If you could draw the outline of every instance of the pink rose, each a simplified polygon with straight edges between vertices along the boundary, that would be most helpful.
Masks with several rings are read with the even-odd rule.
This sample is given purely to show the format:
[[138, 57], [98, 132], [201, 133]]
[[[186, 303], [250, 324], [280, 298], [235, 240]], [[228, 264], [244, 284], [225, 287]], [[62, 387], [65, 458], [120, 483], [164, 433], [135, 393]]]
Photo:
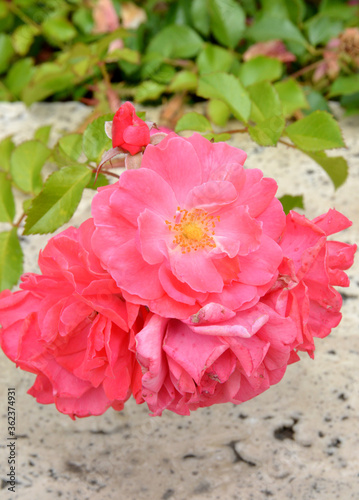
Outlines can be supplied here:
[[99, 190], [93, 201], [92, 210], [96, 228], [92, 240], [93, 248], [104, 267], [116, 281], [127, 301], [148, 306], [151, 311], [166, 317], [183, 319], [197, 312], [200, 307], [210, 302], [220, 303], [232, 310], [246, 309], [257, 303], [277, 279], [277, 269], [282, 259], [282, 252], [277, 242], [284, 228], [285, 216], [280, 202], [274, 197], [278, 185], [273, 179], [263, 178], [262, 172], [256, 169], [246, 170], [242, 167], [247, 155], [242, 151], [223, 143], [213, 144], [198, 134], [186, 139], [169, 133], [157, 146], [149, 145], [143, 155], [141, 168], [124, 172], [117, 183]]
[[137, 357], [143, 368], [142, 389], [143, 397], [154, 416], [160, 415], [166, 409], [182, 415], [189, 415], [190, 411], [215, 404], [229, 402], [239, 404], [258, 395], [281, 380], [290, 359], [291, 346], [296, 336], [296, 325], [290, 318], [283, 318], [269, 307], [260, 303], [248, 310], [236, 313], [218, 304], [212, 303], [207, 305], [196, 314], [184, 321], [169, 319], [153, 314], [149, 314], [145, 327], [136, 335], [136, 345]]
[[[271, 292], [262, 299], [279, 313], [296, 321], [298, 329], [298, 336], [294, 346], [298, 350], [307, 351], [313, 358], [314, 344], [313, 337], [323, 338], [329, 334], [331, 330], [339, 324], [342, 316], [340, 312], [342, 301], [341, 295], [332, 286], [349, 286], [349, 280], [344, 271], [352, 265], [357, 246], [334, 241], [328, 241], [326, 237], [348, 227], [352, 224], [345, 216], [335, 210], [329, 210], [327, 213], [311, 221], [293, 211], [287, 216], [287, 223], [280, 242], [284, 257], [279, 269], [279, 277]], [[293, 352], [293, 361], [296, 356]]]
[[132, 392], [140, 402], [140, 389], [141, 371], [133, 353], [129, 349], [135, 340], [131, 328], [138, 314], [138, 307], [125, 303], [115, 283], [92, 252], [90, 242], [94, 230], [93, 221], [89, 218], [78, 230], [72, 227], [50, 239], [45, 249], [39, 256], [39, 265], [43, 275], [27, 274], [22, 277], [21, 291], [13, 293], [6, 291], [0, 295], [0, 343], [5, 354], [21, 368], [37, 375], [35, 383], [28, 392], [43, 404], [54, 403], [59, 411], [68, 414], [73, 418], [102, 414], [109, 406], [121, 411], [125, 402]]
[[148, 125], [136, 115], [136, 110], [132, 103], [126, 102], [120, 106], [120, 107], [115, 114], [112, 124], [112, 142], [113, 148], [119, 147], [133, 155], [143, 150], [150, 142], [150, 131]]

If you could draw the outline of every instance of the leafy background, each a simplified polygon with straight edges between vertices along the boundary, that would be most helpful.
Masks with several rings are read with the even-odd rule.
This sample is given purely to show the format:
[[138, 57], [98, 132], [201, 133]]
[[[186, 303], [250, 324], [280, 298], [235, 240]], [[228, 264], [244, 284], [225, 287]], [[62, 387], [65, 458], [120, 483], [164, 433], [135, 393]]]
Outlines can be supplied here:
[[[339, 155], [328, 155], [326, 151], [345, 146], [339, 125], [332, 113], [328, 100], [338, 101], [347, 115], [359, 112], [359, 1], [249, 0], [149, 0], [136, 2], [57, 0], [42, 2], [30, 0], [0, 1], [0, 101], [22, 101], [27, 105], [40, 101], [80, 101], [93, 107], [89, 118], [77, 132], [62, 136], [54, 147], [49, 147], [50, 126], [38, 129], [33, 139], [16, 146], [10, 136], [0, 142], [0, 221], [8, 224], [9, 229], [0, 234], [0, 289], [9, 288], [16, 284], [22, 271], [22, 252], [18, 234], [51, 233], [68, 221], [76, 209], [85, 189], [96, 189], [118, 175], [106, 164], [97, 175], [103, 153], [112, 146], [104, 132], [104, 126], [122, 102], [128, 99], [141, 104], [162, 105], [160, 125], [168, 126], [178, 132], [197, 131], [213, 141], [227, 140], [234, 134], [247, 134], [261, 146], [273, 147], [280, 143], [297, 149], [317, 162], [326, 171], [336, 189], [346, 181], [348, 167], [346, 160]], [[303, 197], [288, 194], [281, 199], [285, 210], [303, 206]], [[21, 214], [16, 214], [14, 196], [17, 190], [26, 195]], [[42, 168], [51, 164], [52, 173], [46, 179]], [[197, 112], [199, 102], [204, 113]]]

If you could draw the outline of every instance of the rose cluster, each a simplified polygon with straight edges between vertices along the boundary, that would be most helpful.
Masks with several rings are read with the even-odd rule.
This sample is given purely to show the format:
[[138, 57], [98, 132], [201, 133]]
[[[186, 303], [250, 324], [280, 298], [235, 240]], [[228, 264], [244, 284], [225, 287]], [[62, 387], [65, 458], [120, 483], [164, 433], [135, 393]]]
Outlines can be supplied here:
[[315, 337], [324, 338], [340, 321], [341, 296], [332, 286], [349, 286], [345, 272], [352, 264], [356, 246], [326, 238], [352, 224], [345, 216], [333, 209], [311, 221], [292, 210], [286, 217], [280, 202], [275, 196], [277, 185], [273, 179], [265, 178], [259, 169], [244, 169], [246, 153], [225, 143], [212, 143], [197, 133], [187, 139], [170, 132], [151, 144], [148, 126], [135, 115], [132, 105], [127, 103], [116, 115], [112, 128], [114, 146], [135, 155], [141, 153], [140, 168], [125, 171], [116, 183], [99, 189], [92, 202], [92, 217], [76, 229], [71, 227], [50, 239], [39, 258], [40, 274], [25, 274], [18, 292], [3, 291], [0, 298], [1, 347], [7, 356], [21, 368], [38, 375], [29, 393], [41, 403], [54, 403], [58, 410], [75, 418], [102, 414], [109, 406], [120, 411], [132, 393], [138, 403], [146, 402], [152, 415], [160, 415], [166, 409], [185, 416], [197, 408], [225, 402], [240, 403], [256, 396], [281, 380], [288, 365], [299, 360], [298, 351], [305, 351], [313, 357]]

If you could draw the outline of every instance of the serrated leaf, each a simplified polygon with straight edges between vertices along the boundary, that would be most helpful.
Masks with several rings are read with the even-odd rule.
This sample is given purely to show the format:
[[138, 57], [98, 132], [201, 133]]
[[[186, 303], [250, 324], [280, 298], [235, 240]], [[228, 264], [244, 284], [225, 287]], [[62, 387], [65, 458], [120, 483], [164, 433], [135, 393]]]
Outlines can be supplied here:
[[279, 97], [273, 85], [267, 81], [263, 81], [251, 85], [247, 90], [252, 102], [251, 115], [251, 119], [257, 122], [264, 120], [268, 118], [282, 114], [282, 109]]
[[282, 105], [283, 113], [285, 117], [289, 117], [293, 115], [293, 113], [299, 109], [308, 109], [309, 105], [304, 93], [304, 92], [298, 83], [291, 78], [281, 82], [277, 82], [274, 86], [277, 92]]
[[74, 161], [77, 161], [82, 153], [82, 134], [75, 133], [69, 134], [64, 136], [60, 138], [58, 144], [60, 149], [66, 156], [68, 158]]
[[45, 145], [38, 141], [34, 140], [30, 140], [22, 143], [14, 149], [11, 155], [10, 162], [10, 172], [16, 186], [21, 190], [28, 193], [38, 193], [41, 189], [42, 185], [41, 170], [50, 155], [50, 150]]
[[147, 49], [147, 53], [155, 52], [169, 58], [190, 58], [196, 55], [202, 47], [203, 41], [201, 37], [193, 30], [189, 26], [172, 24], [174, 25], [168, 25], [152, 38]]
[[182, 70], [184, 71], [177, 72], [169, 86], [168, 89], [171, 92], [177, 92], [185, 90], [189, 90], [192, 91], [196, 89], [198, 83], [198, 79], [197, 75], [187, 70]]
[[235, 48], [242, 36], [245, 26], [245, 14], [241, 6], [233, 0], [209, 0], [210, 24], [212, 33], [218, 42], [227, 47]]
[[329, 97], [341, 95], [350, 95], [359, 92], [359, 74], [354, 74], [354, 75], [338, 77], [333, 83], [330, 89]]
[[259, 122], [254, 126], [248, 126], [248, 130], [250, 135], [252, 139], [260, 145], [265, 146], [275, 146], [280, 138], [285, 125], [285, 121], [283, 115], [277, 115], [263, 120]]
[[339, 125], [331, 115], [324, 111], [316, 111], [306, 117], [288, 126], [285, 131], [288, 136], [296, 146], [303, 150], [312, 152], [321, 151], [325, 149], [331, 149], [345, 146]]
[[113, 121], [113, 114], [108, 114], [98, 118], [88, 125], [84, 132], [83, 137], [82, 147], [85, 154], [89, 160], [94, 161], [99, 161], [104, 151], [112, 148], [112, 143], [105, 133], [105, 121]]
[[304, 206], [303, 195], [291, 196], [293, 195], [285, 195], [278, 199], [282, 204], [284, 212], [288, 215], [289, 211], [295, 208], [302, 208], [303, 210]]
[[284, 41], [289, 41], [296, 42], [304, 46], [309, 45], [299, 29], [288, 19], [284, 19], [279, 17], [269, 16], [264, 16], [246, 30], [246, 35], [251, 39], [258, 42], [261, 41], [266, 41], [276, 39], [280, 39]]
[[21, 56], [23, 56], [27, 54], [34, 40], [35, 35], [39, 33], [38, 29], [32, 26], [23, 24], [17, 27], [14, 31], [12, 35], [12, 40], [13, 46], [16, 52]]
[[185, 130], [191, 130], [201, 132], [205, 132], [211, 130], [212, 128], [210, 123], [205, 116], [195, 112], [189, 112], [181, 117], [178, 121], [176, 125], [175, 132], [178, 133]]
[[91, 171], [85, 167], [79, 166], [72, 166], [68, 167], [64, 167], [50, 176], [46, 182], [43, 189], [37, 197], [33, 199], [32, 203], [27, 215], [24, 234], [38, 234], [51, 233], [64, 224], [71, 218], [81, 199], [83, 191], [91, 179]]
[[0, 172], [0, 222], [12, 222], [15, 215], [15, 206], [14, 199], [11, 187], [11, 180], [7, 178], [7, 174], [4, 172]]
[[283, 69], [283, 64], [278, 60], [273, 58], [262, 56], [257, 56], [241, 65], [239, 71], [239, 77], [243, 85], [246, 87], [255, 83], [268, 80], [268, 81], [272, 81], [277, 80], [281, 77]]
[[336, 190], [338, 188], [346, 181], [348, 174], [348, 165], [346, 160], [342, 157], [328, 157], [325, 152], [321, 151], [314, 153], [310, 153], [307, 151], [302, 151], [304, 152], [324, 169], [332, 181]]
[[212, 74], [204, 75], [200, 78], [197, 95], [209, 99], [220, 99], [228, 106], [235, 117], [245, 123], [247, 122], [250, 114], [251, 102], [247, 93], [237, 78], [233, 75], [222, 73], [216, 73]]
[[14, 228], [10, 231], [0, 233], [0, 291], [6, 289], [11, 289], [18, 281], [23, 270], [23, 254], [17, 235], [17, 228]]
[[39, 128], [35, 131], [34, 138], [36, 140], [38, 140], [46, 145], [48, 143], [52, 126], [53, 125], [46, 125]]
[[0, 141], [0, 170], [2, 170], [8, 172], [10, 169], [10, 159], [12, 152], [15, 148], [15, 145], [12, 140], [11, 135]]
[[202, 76], [202, 74], [217, 72], [228, 72], [233, 62], [234, 58], [233, 54], [227, 50], [221, 47], [211, 44], [207, 44], [205, 48], [200, 52], [197, 58], [197, 64], [199, 72]]
[[306, 22], [306, 27], [308, 35], [309, 40], [313, 46], [320, 44], [324, 44], [330, 40], [338, 35], [343, 29], [343, 22], [337, 19], [330, 18], [329, 16], [325, 16], [320, 14], [313, 17]]

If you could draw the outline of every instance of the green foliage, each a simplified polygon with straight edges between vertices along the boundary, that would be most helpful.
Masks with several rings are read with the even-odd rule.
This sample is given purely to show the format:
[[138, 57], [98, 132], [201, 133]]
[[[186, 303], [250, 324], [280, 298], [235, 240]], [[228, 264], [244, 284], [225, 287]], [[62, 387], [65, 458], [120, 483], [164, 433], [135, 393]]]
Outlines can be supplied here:
[[10, 162], [10, 172], [16, 187], [27, 193], [38, 193], [41, 189], [42, 185], [41, 170], [50, 154], [50, 150], [42, 143], [34, 140], [24, 142], [15, 148], [11, 155]]
[[114, 118], [112, 114], [103, 116], [93, 121], [86, 129], [83, 135], [83, 140], [82, 144], [83, 150], [89, 160], [95, 161], [99, 161], [104, 151], [112, 147], [111, 140], [106, 136], [104, 127], [106, 121], [110, 121]]
[[190, 112], [181, 117], [177, 123], [175, 131], [178, 133], [184, 130], [192, 130], [200, 132], [205, 132], [212, 129], [210, 122], [203, 116], [195, 112]]
[[309, 106], [307, 99], [304, 92], [300, 86], [294, 79], [289, 79], [284, 81], [276, 83], [274, 86], [281, 102], [284, 116], [288, 117], [292, 116], [294, 112], [300, 109], [307, 109]]
[[0, 290], [11, 288], [16, 284], [23, 270], [23, 254], [17, 235], [16, 227], [11, 230], [0, 233]]
[[281, 76], [282, 72], [282, 63], [276, 59], [263, 56], [259, 56], [246, 62], [240, 67], [239, 71], [239, 75], [240, 79], [244, 86], [248, 86], [253, 84], [259, 82], [267, 80], [272, 81], [278, 80]]
[[302, 208], [303, 210], [304, 206], [303, 195], [294, 196], [290, 195], [285, 195], [280, 198], [280, 202], [282, 203], [283, 209], [286, 214], [288, 214], [292, 209], [297, 208]]
[[238, 43], [242, 36], [245, 26], [245, 13], [239, 4], [233, 0], [209, 0], [208, 7], [209, 5], [210, 21], [211, 31], [218, 42], [227, 47], [234, 48]]

